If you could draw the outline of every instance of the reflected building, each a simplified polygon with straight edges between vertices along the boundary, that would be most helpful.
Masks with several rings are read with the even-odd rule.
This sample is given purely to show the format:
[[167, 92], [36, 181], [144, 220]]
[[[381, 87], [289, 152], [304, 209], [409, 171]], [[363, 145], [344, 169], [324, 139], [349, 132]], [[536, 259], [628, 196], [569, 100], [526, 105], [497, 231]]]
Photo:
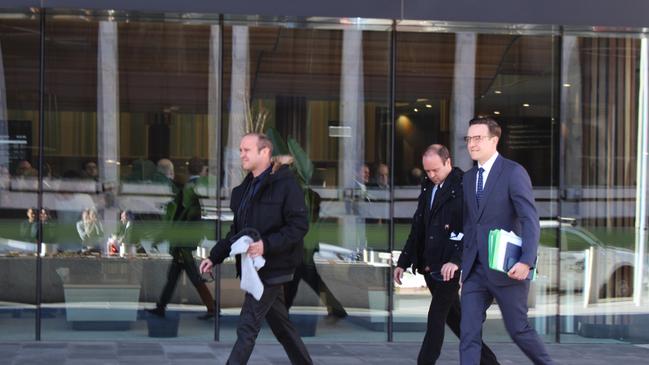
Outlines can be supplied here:
[[[17, 0], [0, 11], [0, 261], [0, 322], [5, 340], [144, 339], [169, 324], [171, 340], [198, 339], [232, 341], [243, 297], [232, 260], [221, 265], [214, 281], [199, 295], [187, 277], [181, 277], [165, 308], [170, 323], [151, 323], [143, 311], [154, 306], [167, 280], [175, 242], [183, 241], [186, 260], [200, 260], [232, 224], [228, 193], [243, 177], [236, 148], [242, 135], [252, 131], [269, 133], [279, 154], [291, 155], [312, 215], [305, 261], [310, 279], [292, 286], [290, 315], [308, 341], [419, 341], [424, 334], [429, 297], [423, 277], [408, 273], [397, 287], [390, 281], [392, 266], [404, 246], [419, 193], [420, 157], [426, 146], [436, 142], [451, 147], [453, 164], [466, 170], [472, 166], [463, 139], [469, 120], [478, 115], [494, 116], [504, 128], [499, 152], [523, 165], [531, 176], [542, 228], [538, 275], [529, 294], [530, 320], [547, 342], [649, 341], [649, 261], [647, 234], [649, 56], [643, 20], [634, 19], [632, 9], [621, 9], [628, 19], [611, 19], [595, 6], [592, 13], [556, 18], [542, 12], [532, 15], [467, 11], [450, 4], [448, 14], [404, 0], [402, 10], [369, 5], [358, 15], [334, 0], [334, 16], [317, 7], [269, 8], [257, 0], [245, 5], [205, 5], [205, 9], [190, 9], [193, 0], [170, 9], [169, 1], [110, 10], [110, 0], [79, 10], [73, 0], [60, 0], [60, 8], [30, 8], [29, 1]], [[169, 225], [180, 186], [190, 186], [201, 218]], [[509, 341], [496, 305], [487, 312], [485, 342]], [[215, 297], [218, 326], [195, 319]], [[207, 166], [198, 180], [189, 165], [195, 156]], [[176, 168], [162, 177], [155, 164], [163, 159]]]

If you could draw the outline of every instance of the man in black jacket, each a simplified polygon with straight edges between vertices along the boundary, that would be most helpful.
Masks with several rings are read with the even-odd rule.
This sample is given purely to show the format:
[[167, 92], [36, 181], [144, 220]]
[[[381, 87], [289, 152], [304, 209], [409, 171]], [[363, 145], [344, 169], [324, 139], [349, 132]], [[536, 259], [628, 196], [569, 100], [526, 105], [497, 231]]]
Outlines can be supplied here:
[[[220, 263], [229, 255], [233, 237], [246, 228], [254, 228], [259, 232], [261, 239], [251, 244], [247, 252], [251, 257], [264, 256], [265, 264], [258, 272], [264, 286], [263, 294], [258, 302], [251, 294], [246, 293], [240, 316], [237, 332], [237, 340], [228, 359], [228, 364], [245, 364], [250, 357], [264, 317], [274, 334], [287, 353], [292, 364], [313, 364], [305, 346], [295, 328], [289, 320], [284, 300], [284, 285], [292, 280], [296, 268], [303, 258], [303, 238], [308, 230], [308, 221], [303, 192], [288, 166], [272, 165], [271, 160], [273, 146], [270, 140], [263, 134], [251, 133], [243, 137], [240, 144], [240, 157], [243, 169], [249, 172], [242, 184], [233, 189], [230, 207], [234, 214], [234, 221], [225, 239], [219, 241], [210, 252], [210, 257], [202, 262], [200, 266], [201, 272], [210, 271], [215, 263]], [[240, 273], [241, 258], [237, 255], [237, 272]]]
[[[460, 336], [460, 316], [461, 310], [459, 298], [459, 270], [462, 254], [463, 203], [462, 170], [452, 166], [449, 150], [444, 145], [434, 144], [427, 148], [422, 157], [422, 161], [426, 176], [423, 180], [417, 208], [413, 218], [410, 234], [398, 261], [397, 267], [394, 272], [394, 281], [401, 285], [401, 279], [405, 269], [410, 266], [424, 276], [428, 288], [432, 295], [428, 316], [427, 329], [418, 358], [418, 364], [433, 364], [437, 361], [442, 347], [446, 322], [456, 336]], [[498, 364], [495, 356], [489, 348], [483, 344], [481, 364]]]

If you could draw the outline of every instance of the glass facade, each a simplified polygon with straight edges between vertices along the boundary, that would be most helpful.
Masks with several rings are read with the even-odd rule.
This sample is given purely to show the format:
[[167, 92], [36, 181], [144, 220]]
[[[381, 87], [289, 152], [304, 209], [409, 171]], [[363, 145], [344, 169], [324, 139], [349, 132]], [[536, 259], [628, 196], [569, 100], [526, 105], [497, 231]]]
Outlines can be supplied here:
[[[228, 207], [231, 189], [243, 180], [237, 149], [241, 136], [251, 131], [268, 133], [280, 153], [293, 155], [296, 175], [303, 186], [310, 216], [304, 260], [286, 291], [291, 316], [306, 341], [421, 341], [431, 297], [422, 277], [407, 271], [401, 286], [391, 282], [393, 266], [408, 236], [422, 177], [421, 154], [433, 142], [450, 146], [453, 164], [465, 170], [472, 166], [463, 139], [470, 119], [476, 115], [493, 115], [504, 127], [499, 152], [523, 165], [531, 176], [542, 228], [538, 275], [529, 294], [530, 321], [546, 342], [648, 341], [649, 314], [643, 308], [649, 295], [646, 219], [649, 67], [646, 40], [640, 32], [541, 26], [347, 18], [278, 19], [208, 14], [150, 14], [108, 11], [28, 11], [0, 10], [0, 245], [0, 323], [2, 340], [195, 339], [233, 341], [243, 295], [231, 259], [218, 266], [215, 279], [196, 273], [196, 265], [229, 229], [233, 215]], [[486, 313], [485, 341], [509, 341], [496, 304]], [[261, 340], [273, 338], [269, 330], [262, 330]], [[446, 341], [458, 341], [450, 332]]]

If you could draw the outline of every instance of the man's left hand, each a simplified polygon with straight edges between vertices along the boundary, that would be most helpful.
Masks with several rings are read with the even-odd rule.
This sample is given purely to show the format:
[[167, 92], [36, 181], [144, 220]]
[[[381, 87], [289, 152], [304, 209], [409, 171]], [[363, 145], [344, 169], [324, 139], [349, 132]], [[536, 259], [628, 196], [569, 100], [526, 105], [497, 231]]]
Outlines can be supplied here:
[[455, 273], [459, 268], [457, 265], [451, 262], [447, 262], [449, 263], [444, 264], [441, 269], [441, 273], [444, 281], [448, 281], [450, 280], [454, 277]]
[[528, 276], [530, 269], [530, 268], [527, 264], [520, 262], [518, 262], [509, 270], [508, 275], [510, 278], [521, 281], [526, 279]]
[[247, 252], [250, 257], [252, 257], [263, 256], [264, 252], [264, 247], [263, 242], [264, 241], [260, 240], [250, 244]]

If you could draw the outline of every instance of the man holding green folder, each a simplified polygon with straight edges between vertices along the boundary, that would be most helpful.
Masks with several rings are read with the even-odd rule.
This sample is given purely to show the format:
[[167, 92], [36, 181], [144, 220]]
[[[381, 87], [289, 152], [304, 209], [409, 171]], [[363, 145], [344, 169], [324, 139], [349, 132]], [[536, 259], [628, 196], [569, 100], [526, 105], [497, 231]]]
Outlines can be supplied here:
[[[462, 262], [461, 326], [460, 357], [461, 365], [474, 365], [480, 362], [482, 325], [486, 317], [486, 311], [495, 298], [498, 303], [507, 330], [511, 338], [534, 364], [553, 364], [544, 344], [529, 323], [527, 316], [527, 303], [530, 281], [526, 280], [536, 261], [540, 231], [538, 214], [535, 206], [531, 181], [525, 169], [516, 162], [506, 159], [498, 154], [497, 147], [501, 134], [501, 128], [494, 119], [488, 117], [472, 119], [465, 139], [470, 157], [478, 163], [463, 176], [464, 196], [464, 246]], [[515, 233], [521, 240], [519, 260], [506, 273], [489, 268], [489, 235], [492, 230], [502, 230]]]

